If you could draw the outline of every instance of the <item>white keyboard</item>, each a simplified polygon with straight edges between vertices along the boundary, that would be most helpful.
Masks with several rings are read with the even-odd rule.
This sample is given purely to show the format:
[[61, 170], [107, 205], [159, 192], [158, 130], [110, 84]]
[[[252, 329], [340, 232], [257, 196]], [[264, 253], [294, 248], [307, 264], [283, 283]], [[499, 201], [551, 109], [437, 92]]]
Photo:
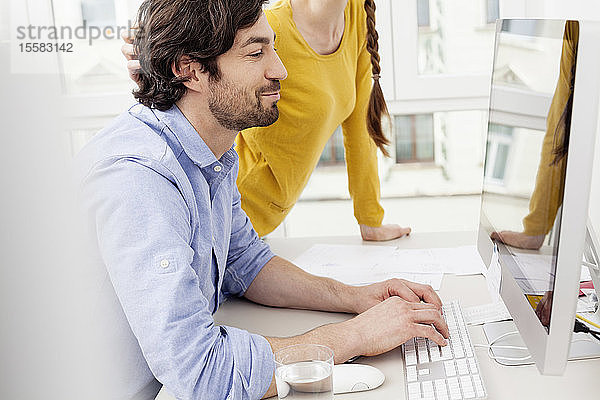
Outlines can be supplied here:
[[487, 397], [481, 376], [479, 367], [462, 313], [459, 302], [453, 302], [443, 305], [443, 314], [450, 330], [449, 342], [447, 346], [441, 347], [425, 338], [413, 338], [401, 346], [405, 362], [405, 378], [407, 393], [407, 400], [447, 400], [482, 399]]

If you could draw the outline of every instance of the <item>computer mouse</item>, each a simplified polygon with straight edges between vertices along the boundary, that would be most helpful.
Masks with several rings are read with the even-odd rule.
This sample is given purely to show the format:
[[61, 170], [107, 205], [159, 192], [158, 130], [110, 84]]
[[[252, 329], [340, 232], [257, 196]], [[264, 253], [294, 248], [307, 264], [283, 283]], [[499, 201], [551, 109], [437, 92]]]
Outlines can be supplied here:
[[340, 364], [333, 367], [333, 390], [334, 394], [365, 391], [377, 388], [384, 382], [385, 378], [384, 374], [378, 369], [369, 365], [357, 364]]

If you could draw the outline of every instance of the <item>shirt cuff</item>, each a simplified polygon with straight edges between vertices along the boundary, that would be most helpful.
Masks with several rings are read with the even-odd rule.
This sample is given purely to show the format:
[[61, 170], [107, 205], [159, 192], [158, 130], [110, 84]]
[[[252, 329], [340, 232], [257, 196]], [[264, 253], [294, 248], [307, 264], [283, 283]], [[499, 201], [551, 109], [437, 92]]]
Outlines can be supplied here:
[[[225, 328], [234, 352], [235, 365], [233, 391], [228, 397], [235, 399], [261, 399], [270, 387], [275, 371], [275, 364], [273, 352], [270, 344], [265, 337], [232, 327], [228, 326], [221, 328]], [[239, 385], [234, 382], [239, 379]], [[236, 393], [239, 389], [243, 393]]]

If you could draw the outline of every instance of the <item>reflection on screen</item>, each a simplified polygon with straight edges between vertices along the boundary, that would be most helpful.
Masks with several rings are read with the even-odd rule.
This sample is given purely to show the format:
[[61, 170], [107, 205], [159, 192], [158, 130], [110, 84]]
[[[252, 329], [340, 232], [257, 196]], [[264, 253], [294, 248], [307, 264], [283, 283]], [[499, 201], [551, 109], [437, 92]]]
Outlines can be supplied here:
[[549, 326], [560, 226], [560, 211], [562, 202], [567, 154], [578, 34], [577, 21], [512, 20], [503, 22], [497, 33], [486, 150], [482, 211], [491, 226], [491, 237], [500, 244], [500, 262], [510, 270], [544, 326]]

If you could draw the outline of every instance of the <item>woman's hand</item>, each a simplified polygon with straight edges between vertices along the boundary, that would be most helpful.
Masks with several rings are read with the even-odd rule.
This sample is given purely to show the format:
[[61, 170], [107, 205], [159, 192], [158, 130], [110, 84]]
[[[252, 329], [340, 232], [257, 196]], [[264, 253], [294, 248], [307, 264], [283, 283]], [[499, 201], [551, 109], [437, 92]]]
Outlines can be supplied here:
[[137, 83], [139, 77], [138, 75], [141, 68], [140, 65], [137, 54], [135, 54], [133, 44], [134, 36], [129, 36], [127, 31], [121, 32], [121, 37], [125, 43], [122, 47], [121, 50], [124, 56], [127, 60], [127, 67], [129, 76], [133, 81]]
[[492, 232], [490, 236], [492, 240], [497, 240], [503, 243], [513, 247], [525, 249], [538, 250], [542, 245], [546, 235], [538, 235], [534, 236], [528, 235], [522, 232], [506, 231], [501, 231], [499, 232]]
[[363, 240], [368, 241], [386, 241], [396, 239], [410, 234], [412, 228], [408, 227], [402, 227], [396, 224], [392, 224], [382, 225], [378, 227], [371, 227], [366, 225], [360, 224], [360, 229], [361, 235]]

